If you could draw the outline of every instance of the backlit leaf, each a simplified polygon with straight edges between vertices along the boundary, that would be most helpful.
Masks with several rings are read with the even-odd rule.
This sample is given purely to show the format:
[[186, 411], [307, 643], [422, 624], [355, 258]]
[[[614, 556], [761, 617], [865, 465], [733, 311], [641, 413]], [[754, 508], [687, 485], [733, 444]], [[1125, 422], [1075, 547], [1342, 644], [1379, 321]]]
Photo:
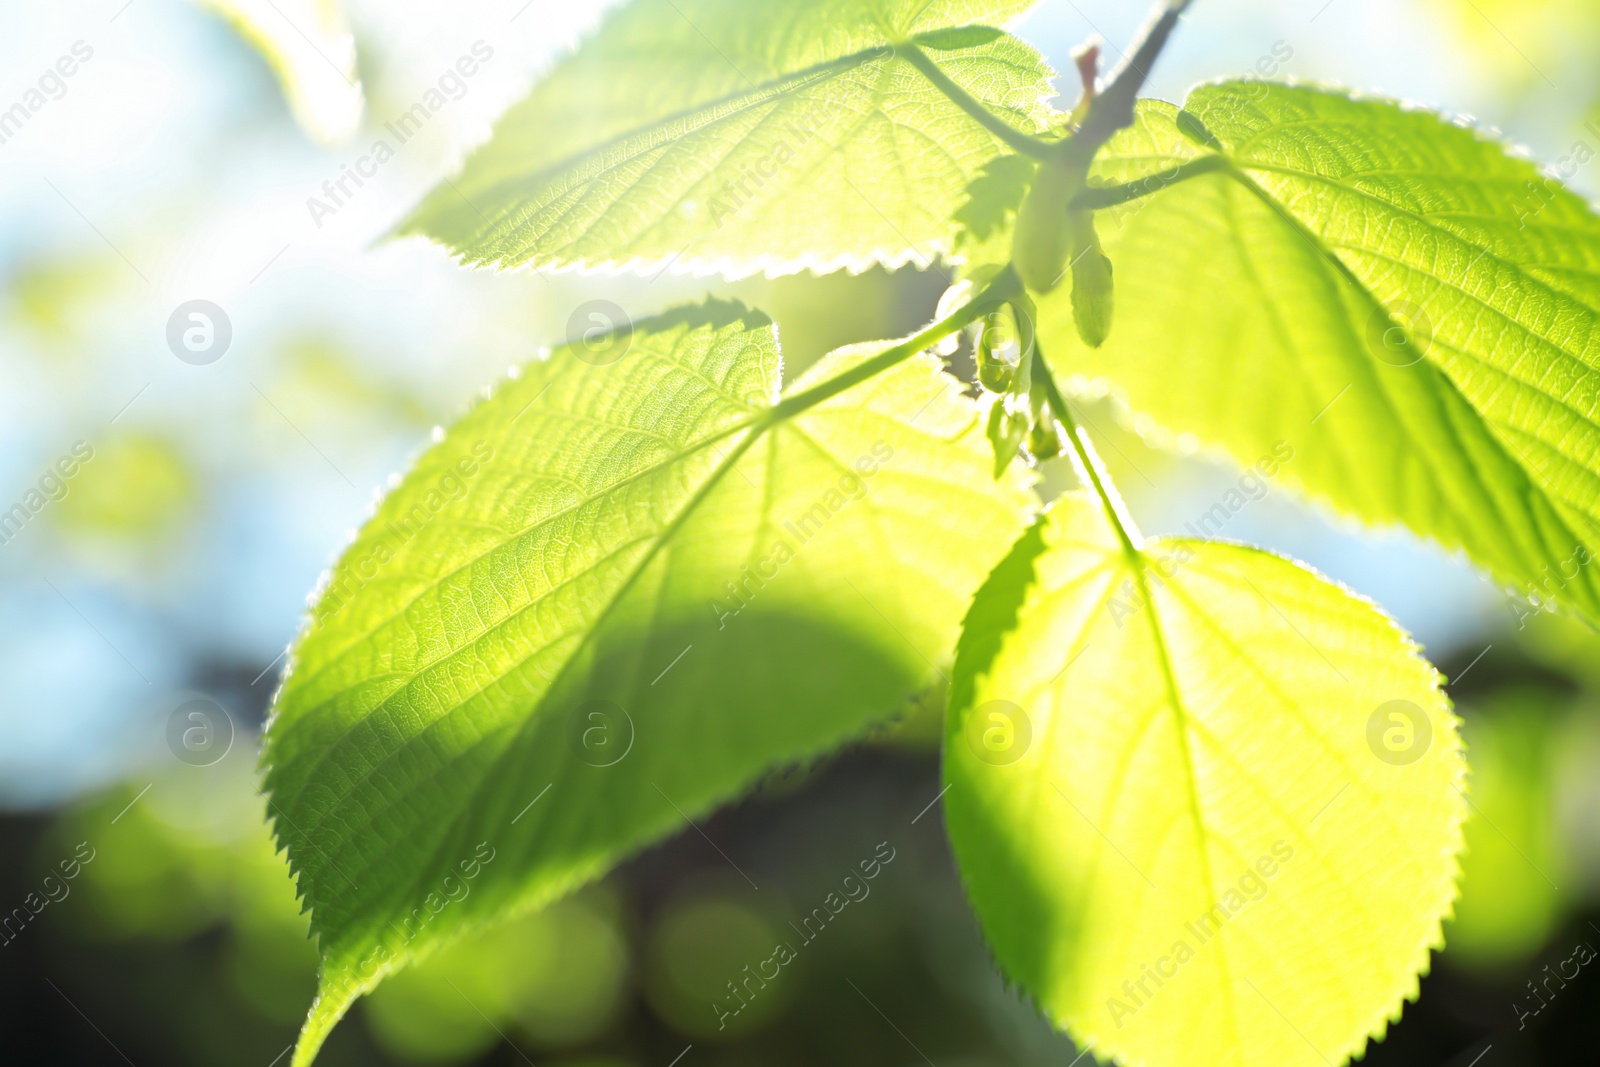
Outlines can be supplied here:
[[[892, 714], [936, 674], [972, 592], [1024, 523], [1030, 499], [1017, 468], [995, 482], [976, 406], [927, 352], [810, 407], [773, 408], [780, 398], [780, 355], [771, 322], [734, 305], [709, 304], [556, 350], [461, 419], [390, 494], [335, 568], [297, 647], [265, 738], [270, 815], [290, 856], [323, 958], [321, 990], [293, 1062], [305, 1065], [351, 1001], [415, 955], [506, 914], [550, 900], [745, 789], [774, 766], [825, 752]], [[790, 388], [790, 395], [828, 380], [889, 345], [882, 342], [834, 352]]]
[[1069, 495], [1038, 522], [978, 594], [958, 649], [945, 746], [946, 820], [968, 891], [1003, 970], [1099, 1061], [1201, 1067], [1326, 1067], [1357, 1053], [1413, 995], [1452, 899], [1465, 803], [1457, 726], [1432, 670], [1401, 631], [1369, 603], [1292, 561], [1237, 544], [1165, 539], [1125, 549], [1094, 501]]
[[1401, 523], [1451, 549], [1463, 549], [1480, 565], [1516, 589], [1600, 620], [1600, 495], [1600, 219], [1576, 196], [1494, 142], [1430, 114], [1316, 89], [1238, 81], [1197, 88], [1181, 112], [1166, 104], [1144, 104], [1138, 125], [1111, 142], [1095, 176], [1110, 181], [1146, 180], [1166, 166], [1215, 154], [1223, 167], [1101, 214], [1100, 233], [1116, 271], [1117, 322], [1098, 351], [1078, 342], [1064, 293], [1040, 302], [1044, 350], [1062, 372], [1109, 380], [1136, 411], [1166, 430], [1224, 447], [1248, 465], [1285, 443], [1296, 455], [1280, 475], [1318, 499], [1373, 524]]
[[1030, 6], [1025, 0], [788, 0], [759, 4], [738, 0], [637, 0], [614, 13], [595, 35], [502, 119], [492, 140], [471, 157], [461, 175], [437, 187], [400, 229], [431, 236], [476, 265], [625, 268], [671, 263], [674, 269], [734, 275], [919, 262], [952, 250], [965, 188], [1004, 146], [949, 99], [901, 53], [915, 45], [978, 100], [1016, 127], [1041, 131], [1051, 120], [1049, 70], [1034, 49], [997, 29], [968, 24], [978, 20], [1004, 21]]

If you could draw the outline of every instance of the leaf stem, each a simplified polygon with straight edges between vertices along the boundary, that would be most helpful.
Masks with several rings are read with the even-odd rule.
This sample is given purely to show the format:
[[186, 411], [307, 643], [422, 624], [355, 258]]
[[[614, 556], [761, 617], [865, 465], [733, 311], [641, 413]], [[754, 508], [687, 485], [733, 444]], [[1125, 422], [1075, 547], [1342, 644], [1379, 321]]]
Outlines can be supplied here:
[[1100, 210], [1120, 205], [1161, 191], [1171, 186], [1201, 175], [1227, 170], [1229, 165], [1223, 155], [1207, 154], [1145, 177], [1137, 181], [1119, 184], [1089, 187], [1072, 201], [1073, 209]]
[[1142, 567], [1143, 539], [1085, 430], [1079, 426], [1057, 385], [1037, 344], [1034, 349], [1031, 374], [1043, 389], [1050, 408], [1066, 430], [1073, 449], [1074, 463], [1080, 480], [1095, 491], [1127, 555], [1136, 568]]
[[897, 52], [920, 71], [945, 95], [1015, 151], [1039, 160], [1052, 158], [1058, 153], [1063, 142], [1041, 138], [1013, 127], [972, 96], [945, 74], [921, 48], [911, 42], [897, 47]]
[[780, 422], [884, 371], [934, 344], [1022, 293], [1021, 282], [1014, 269], [1008, 266], [973, 299], [944, 318], [934, 322], [915, 335], [868, 359], [835, 377], [804, 391], [785, 398], [768, 409], [762, 420], [768, 424]]
[[1073, 134], [1060, 140], [1043, 138], [1015, 128], [976, 99], [944, 73], [918, 45], [909, 42], [896, 46], [896, 51], [928, 78], [940, 91], [1015, 151], [1040, 161], [1064, 159], [1086, 167], [1103, 144], [1118, 131], [1134, 124], [1134, 103], [1154, 63], [1191, 0], [1159, 0], [1135, 45], [1108, 79], [1105, 88], [1091, 100], [1082, 123]]

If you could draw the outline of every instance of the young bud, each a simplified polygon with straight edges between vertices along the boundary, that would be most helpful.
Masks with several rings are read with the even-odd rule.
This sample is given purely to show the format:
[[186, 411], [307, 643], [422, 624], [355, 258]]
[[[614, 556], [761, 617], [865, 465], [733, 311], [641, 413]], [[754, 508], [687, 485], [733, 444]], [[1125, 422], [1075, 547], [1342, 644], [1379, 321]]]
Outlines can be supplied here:
[[985, 316], [981, 323], [975, 351], [975, 359], [979, 383], [988, 391], [1005, 394], [1012, 386], [1020, 357], [1021, 347], [1007, 331], [1003, 313], [998, 311]]
[[1111, 261], [1102, 251], [1091, 212], [1076, 211], [1071, 213], [1069, 228], [1072, 238], [1072, 283], [1071, 300], [1075, 325], [1082, 340], [1093, 348], [1101, 346], [1109, 334], [1113, 310], [1113, 282]]
[[1085, 176], [1082, 164], [1047, 162], [1038, 167], [1034, 180], [1018, 211], [1013, 239], [1012, 260], [1019, 276], [1030, 291], [1047, 294], [1058, 285], [1066, 273], [1072, 244], [1068, 215], [1070, 202], [1084, 189]]
[[1028, 420], [1022, 413], [1011, 410], [1002, 397], [995, 397], [988, 414], [986, 429], [986, 434], [994, 449], [994, 477], [998, 480], [1015, 457], [1028, 429]]
[[1028, 434], [1028, 450], [1036, 460], [1041, 462], [1055, 458], [1061, 454], [1063, 445], [1059, 427], [1052, 417], [1045, 415], [1034, 423]]

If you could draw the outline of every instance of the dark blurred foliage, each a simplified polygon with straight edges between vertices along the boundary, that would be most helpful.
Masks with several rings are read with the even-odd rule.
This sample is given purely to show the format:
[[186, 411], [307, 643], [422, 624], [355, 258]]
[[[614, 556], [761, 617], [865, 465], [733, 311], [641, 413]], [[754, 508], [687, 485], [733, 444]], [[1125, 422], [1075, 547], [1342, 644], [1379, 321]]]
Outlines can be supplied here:
[[[148, 5], [96, 39], [107, 97], [134, 99], [146, 67], [191, 80], [162, 98], [163, 126], [104, 106], [87, 80], [35, 143], [104, 144], [104, 168], [43, 152], [49, 171], [82, 205], [69, 211], [12, 150], [0, 181], [12, 229], [0, 244], [0, 366], [9, 392], [8, 469], [22, 487], [81, 434], [94, 439], [96, 463], [4, 559], [8, 751], [0, 750], [7, 803], [58, 807], [0, 815], [0, 1064], [281, 1065], [315, 988], [315, 955], [284, 864], [267, 839], [254, 773], [255, 739], [300, 600], [377, 483], [506, 366], [559, 339], [568, 312], [586, 294], [617, 296], [639, 317], [707, 290], [766, 309], [779, 321], [790, 375], [843, 342], [902, 334], [924, 321], [947, 281], [937, 272], [700, 283], [465, 275], [432, 250], [365, 246], [499, 109], [487, 87], [469, 99], [482, 113], [427, 145], [340, 225], [310, 233], [300, 203], [348, 154], [308, 148], [260, 58], [211, 17]], [[937, 805], [939, 698], [927, 697], [883, 735], [820, 765], [776, 774], [753, 796], [633, 859], [599, 885], [443, 952], [388, 981], [336, 1030], [318, 1063], [697, 1067], [834, 1064], [1074, 1064], [1079, 1053], [998, 977], [959, 887]], [[1600, 640], [1583, 626], [1499, 608], [1454, 627], [1462, 590], [1407, 571], [1405, 554], [1362, 572], [1371, 542], [1318, 527], [1313, 541], [1270, 540], [1296, 519], [1276, 494], [1227, 533], [1296, 551], [1421, 626], [1452, 634], [1434, 653], [1464, 719], [1473, 772], [1461, 901], [1418, 999], [1364, 1061], [1382, 1067], [1506, 1067], [1594, 1062], [1600, 1042], [1600, 967], [1572, 962], [1600, 939]], [[1189, 79], [1245, 69], [1280, 36], [1296, 53], [1285, 74], [1391, 88], [1430, 102], [1477, 109], [1556, 159], [1576, 135], [1596, 86], [1597, 7], [1588, 1], [1432, 0], [1389, 8], [1315, 2], [1317, 21], [1294, 5], [1199, 4], [1160, 76], [1173, 97]], [[1172, 529], [1238, 471], [1146, 445], [1105, 402], [1082, 410], [1146, 529]], [[188, 286], [233, 274], [239, 349], [209, 377], [191, 376], [151, 343], [168, 313], [124, 261], [130, 257]], [[159, 688], [184, 683], [230, 711], [238, 734], [226, 758], [204, 769], [173, 761], [160, 743], [162, 717], [136, 705], [138, 662]], [[423, 22], [382, 10], [358, 27], [372, 116], [393, 113], [444, 60], [413, 55]], [[1122, 40], [1144, 6], [1076, 4], [1044, 6], [1029, 29], [1064, 69], [1067, 50], [1094, 28]], [[895, 857], [813, 942], [793, 929], [883, 843]], [[797, 956], [721, 1030], [717, 1005], [783, 940]], [[75, 25], [37, 33], [46, 52], [78, 34]], [[505, 41], [507, 76], [538, 66]], [[107, 128], [65, 123], [79, 99]], [[1059, 462], [1047, 470], [1046, 493], [1072, 481]], [[949, 353], [955, 373], [972, 376], [965, 350]]]
[[[402, 972], [356, 1008], [325, 1049], [326, 1063], [731, 1065], [1071, 1063], [1077, 1053], [998, 978], [963, 896], [941, 825], [937, 750], [928, 742], [939, 708], [929, 699], [874, 739], [819, 765], [776, 774], [751, 797], [631, 860], [600, 885]], [[284, 872], [261, 830], [247, 735], [213, 768], [182, 767], [119, 787], [56, 816], [12, 817], [0, 822], [0, 851], [30, 859], [0, 874], [0, 900], [18, 904], [85, 841], [94, 852], [59, 899], [0, 950], [0, 1046], [14, 1063], [272, 1064], [290, 1043], [313, 989], [314, 958]], [[1587, 768], [1597, 741], [1591, 635], [1540, 618], [1469, 666], [1468, 655], [1442, 665], [1464, 710], [1482, 780], [1475, 784], [1461, 922], [1446, 929], [1466, 947], [1438, 955], [1417, 1002], [1365, 1062], [1377, 1065], [1469, 1064], [1487, 1048], [1484, 1065], [1587, 1063], [1600, 1035], [1600, 967], [1574, 965], [1576, 944], [1600, 945], [1600, 911], [1578, 898], [1583, 850], [1562, 839], [1561, 798], [1574, 758]], [[893, 859], [821, 930], [797, 927], [861, 862], [892, 850]], [[796, 954], [771, 982], [745, 980], [781, 941]]]

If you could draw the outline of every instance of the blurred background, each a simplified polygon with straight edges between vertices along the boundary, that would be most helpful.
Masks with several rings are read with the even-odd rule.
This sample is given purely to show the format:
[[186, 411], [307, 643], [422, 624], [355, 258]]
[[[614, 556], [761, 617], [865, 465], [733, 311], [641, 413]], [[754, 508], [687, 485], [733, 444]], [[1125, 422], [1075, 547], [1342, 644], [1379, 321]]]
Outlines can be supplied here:
[[[677, 276], [619, 279], [465, 272], [428, 243], [381, 239], [400, 214], [487, 135], [491, 121], [604, 12], [593, 0], [351, 1], [343, 12], [318, 1], [66, 0], [9, 7], [0, 78], [0, 513], [22, 504], [27, 520], [0, 531], [0, 1040], [8, 1063], [280, 1064], [313, 993], [315, 960], [284, 864], [267, 839], [254, 773], [256, 736], [307, 595], [390, 477], [507, 367], [566, 337], [581, 302], [604, 296], [637, 317], [711, 293], [745, 299], [778, 320], [791, 373], [844, 342], [899, 334], [927, 319], [948, 280], [937, 270], [729, 283]], [[1078, 1053], [995, 975], [945, 848], [938, 806], [935, 700], [892, 730], [825, 764], [782, 775], [702, 828], [762, 889], [755, 894], [697, 833], [661, 844], [578, 896], [401, 974], [356, 1008], [320, 1062], [363, 1064], [1071, 1064]], [[1591, 630], [1527, 608], [1454, 559], [1401, 533], [1366, 533], [1272, 491], [1233, 514], [1225, 535], [1289, 551], [1378, 600], [1424, 643], [1464, 716], [1474, 776], [1462, 899], [1420, 998], [1367, 1063], [1500, 1066], [1591, 1061], [1600, 1035], [1600, 968], [1577, 965], [1600, 939], [1600, 642]], [[1198, 0], [1148, 88], [1176, 101], [1195, 80], [1248, 72], [1339, 83], [1473, 116], [1549, 163], [1600, 140], [1600, 9], [1582, 0]], [[1153, 450], [1108, 403], [1086, 408], [1136, 516], [1148, 532], [1179, 531], [1238, 484], [1241, 472], [1215, 457]], [[724, 1030], [708, 1004], [880, 842], [895, 852], [870, 893]], [[1018, 28], [1062, 69], [1072, 47], [1095, 34], [1126, 43], [1144, 12], [1129, 0], [1045, 0]], [[435, 89], [443, 102], [396, 154], [330, 196], [389, 123]], [[493, 53], [470, 78], [439, 79], [479, 42]], [[1587, 195], [1600, 187], [1590, 164], [1573, 181]], [[180, 341], [199, 307], [205, 336]]]

